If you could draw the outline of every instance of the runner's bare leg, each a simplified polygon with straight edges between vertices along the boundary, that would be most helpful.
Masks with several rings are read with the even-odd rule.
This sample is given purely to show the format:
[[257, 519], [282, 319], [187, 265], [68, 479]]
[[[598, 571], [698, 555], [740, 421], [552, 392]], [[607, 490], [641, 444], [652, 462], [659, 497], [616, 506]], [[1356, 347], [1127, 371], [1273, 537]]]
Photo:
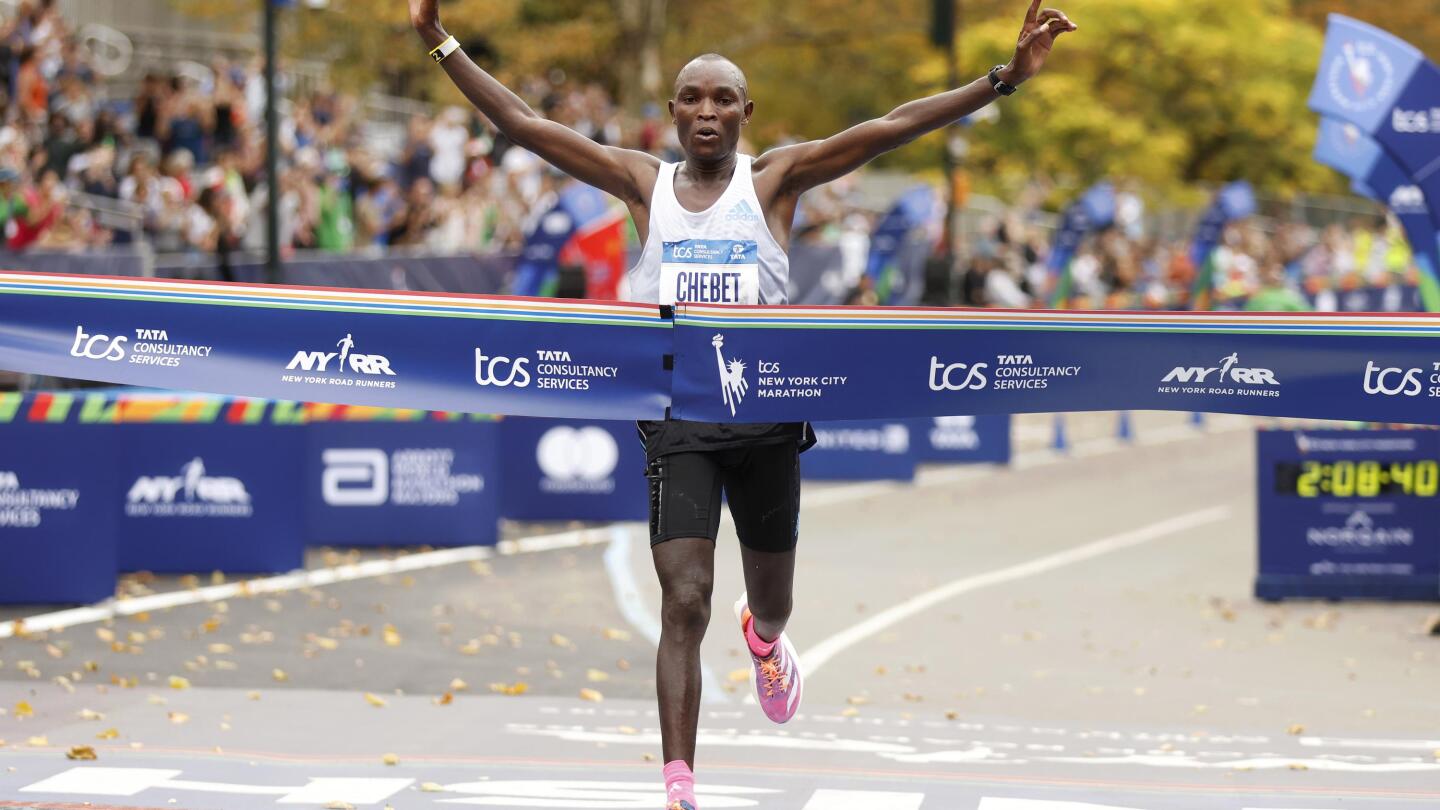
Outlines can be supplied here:
[[683, 759], [693, 770], [702, 682], [700, 647], [709, 623], [713, 584], [715, 542], [705, 538], [676, 538], [652, 545], [652, 555], [662, 591], [661, 621], [662, 629], [657, 655], [656, 673], [663, 756], [665, 763]]

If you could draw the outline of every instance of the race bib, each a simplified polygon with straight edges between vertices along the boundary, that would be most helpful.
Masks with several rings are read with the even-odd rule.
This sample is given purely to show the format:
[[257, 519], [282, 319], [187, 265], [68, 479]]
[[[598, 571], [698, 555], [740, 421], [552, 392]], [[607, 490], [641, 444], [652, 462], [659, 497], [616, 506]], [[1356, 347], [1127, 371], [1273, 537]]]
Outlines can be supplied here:
[[679, 302], [735, 304], [759, 304], [758, 250], [756, 241], [690, 239], [664, 243], [660, 275], [659, 298], [661, 304], [673, 305]]

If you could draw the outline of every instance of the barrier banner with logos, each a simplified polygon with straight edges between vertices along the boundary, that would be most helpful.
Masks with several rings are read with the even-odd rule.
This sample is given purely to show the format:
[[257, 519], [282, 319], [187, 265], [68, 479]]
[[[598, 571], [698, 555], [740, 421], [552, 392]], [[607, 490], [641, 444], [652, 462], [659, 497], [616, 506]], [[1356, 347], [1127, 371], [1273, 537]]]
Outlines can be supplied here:
[[669, 325], [656, 307], [633, 304], [367, 291], [0, 273], [0, 366], [9, 370], [137, 385], [269, 398], [452, 411], [603, 418], [661, 418], [669, 399], [664, 357], [669, 351]]
[[[3, 425], [0, 442], [0, 548], [4, 554], [0, 567], [0, 604], [89, 603], [114, 596], [116, 579], [116, 522], [119, 513], [112, 498], [119, 487], [116, 465], [108, 460], [114, 436], [103, 428], [23, 421]], [[0, 402], [0, 412], [14, 409], [21, 399], [16, 394]]]
[[800, 457], [802, 478], [813, 480], [884, 480], [913, 481], [917, 460], [915, 440], [909, 420], [874, 421], [858, 420], [811, 423], [817, 443]]
[[238, 573], [284, 572], [303, 567], [304, 538], [301, 521], [301, 477], [303, 429], [299, 425], [223, 424], [132, 424], [113, 432], [118, 444], [119, 502], [111, 506], [119, 513], [118, 554], [119, 570], [183, 573], [217, 570]]
[[691, 304], [676, 310], [672, 415], [700, 421], [770, 422], [1004, 413], [1154, 409], [1430, 424], [1440, 422], [1434, 396], [1440, 396], [1440, 321], [1426, 314], [1363, 315], [1089, 312], [861, 308], [721, 307]]
[[501, 423], [491, 418], [461, 417], [454, 419], [424, 418], [377, 422], [347, 420], [339, 411], [328, 420], [312, 419], [306, 430], [302, 503], [306, 539], [311, 545], [372, 546], [430, 545], [435, 546], [494, 545], [498, 540]]
[[647, 419], [670, 415], [699, 421], [752, 422], [875, 419], [973, 414], [1151, 409], [1431, 424], [1440, 424], [1432, 397], [1440, 393], [1439, 319], [1426, 313], [1392, 314], [1069, 312], [906, 308], [740, 307], [687, 304], [671, 309], [638, 304], [355, 291], [0, 273], [0, 369], [164, 387], [383, 407], [596, 419]]
[[1011, 459], [1011, 417], [1007, 414], [939, 416], [925, 419], [913, 419], [909, 421], [911, 439], [918, 460], [922, 462], [966, 463], [990, 463], [1007, 464]]
[[1440, 435], [1432, 431], [1302, 431], [1276, 430], [1257, 433], [1259, 561], [1255, 590], [1257, 598], [1371, 598], [1440, 601]]
[[515, 520], [540, 521], [560, 520], [643, 521], [648, 517], [647, 481], [645, 477], [645, 454], [634, 422], [521, 418], [506, 418], [501, 426], [504, 469], [502, 517]]

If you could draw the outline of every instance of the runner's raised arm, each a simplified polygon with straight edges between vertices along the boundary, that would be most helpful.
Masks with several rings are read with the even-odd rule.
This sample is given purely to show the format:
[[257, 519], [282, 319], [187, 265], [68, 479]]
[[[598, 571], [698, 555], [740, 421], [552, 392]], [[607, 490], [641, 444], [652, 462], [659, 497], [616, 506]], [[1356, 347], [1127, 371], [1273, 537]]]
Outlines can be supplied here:
[[[540, 116], [522, 99], [477, 65], [460, 48], [442, 60], [441, 65], [463, 94], [512, 142], [536, 154], [569, 175], [609, 193], [628, 203], [644, 204], [648, 198], [659, 163], [658, 159], [643, 152], [601, 145], [565, 126]], [[440, 23], [437, 0], [409, 0], [411, 23], [429, 48], [433, 49], [445, 42], [449, 36]]]

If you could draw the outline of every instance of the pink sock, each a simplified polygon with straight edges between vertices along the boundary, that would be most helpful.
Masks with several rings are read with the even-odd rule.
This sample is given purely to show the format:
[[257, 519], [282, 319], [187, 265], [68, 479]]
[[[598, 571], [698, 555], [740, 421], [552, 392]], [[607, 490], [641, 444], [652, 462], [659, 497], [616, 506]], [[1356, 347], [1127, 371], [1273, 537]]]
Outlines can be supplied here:
[[756, 633], [754, 629], [754, 621], [753, 616], [746, 623], [744, 634], [749, 647], [753, 654], [762, 658], [769, 656], [774, 648], [776, 641], [766, 641], [760, 638]]
[[666, 786], [666, 795], [667, 807], [674, 802], [684, 800], [693, 807], [697, 806], [694, 794], [694, 777], [691, 770], [684, 760], [675, 760], [665, 764], [663, 770]]

